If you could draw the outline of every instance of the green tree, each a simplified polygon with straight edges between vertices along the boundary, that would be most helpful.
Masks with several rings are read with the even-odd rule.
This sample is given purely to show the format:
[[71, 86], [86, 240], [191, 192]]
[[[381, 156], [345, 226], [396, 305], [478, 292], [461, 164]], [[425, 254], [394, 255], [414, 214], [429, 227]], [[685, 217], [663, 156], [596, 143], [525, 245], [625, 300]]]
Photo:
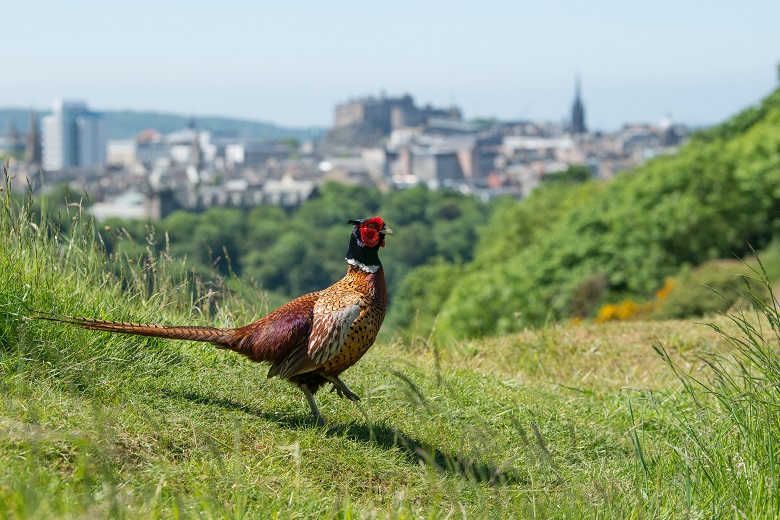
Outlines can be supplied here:
[[427, 222], [426, 215], [431, 193], [430, 190], [423, 186], [417, 186], [409, 189], [390, 191], [381, 206], [381, 215], [385, 221], [391, 224], [391, 228], [394, 226], [400, 228], [412, 223]]
[[590, 169], [586, 166], [576, 165], [572, 165], [565, 170], [558, 172], [547, 174], [542, 177], [542, 182], [549, 184], [554, 183], [577, 184], [593, 179], [593, 175]]
[[421, 266], [413, 270], [400, 282], [393, 300], [388, 321], [395, 326], [410, 330], [420, 335], [427, 335], [433, 330], [435, 322], [442, 307], [451, 292], [454, 280], [458, 278], [462, 272], [461, 266], [438, 259], [432, 263]]
[[240, 255], [245, 243], [246, 230], [244, 225], [245, 219], [242, 210], [227, 208], [210, 208], [200, 216], [198, 224], [190, 238], [193, 244], [193, 257], [195, 261], [203, 265], [210, 265], [223, 275], [229, 275], [231, 270], [236, 274], [241, 274]]

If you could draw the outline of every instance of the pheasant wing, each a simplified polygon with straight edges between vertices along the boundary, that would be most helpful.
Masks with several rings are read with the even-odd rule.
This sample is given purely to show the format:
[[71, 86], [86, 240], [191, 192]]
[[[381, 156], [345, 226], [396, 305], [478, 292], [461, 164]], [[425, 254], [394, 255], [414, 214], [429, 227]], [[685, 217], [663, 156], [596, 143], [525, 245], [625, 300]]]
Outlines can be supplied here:
[[352, 324], [359, 317], [361, 310], [361, 298], [359, 294], [353, 292], [339, 291], [321, 293], [319, 298], [314, 306], [312, 325], [307, 348], [296, 349], [273, 366], [269, 376], [277, 375], [282, 378], [289, 378], [299, 374], [315, 370], [338, 354], [345, 341]]
[[335, 298], [329, 297], [323, 298], [315, 304], [312, 332], [309, 339], [308, 348], [309, 357], [318, 365], [324, 364], [338, 354], [345, 342], [349, 331], [353, 323], [359, 316], [361, 309], [360, 305], [361, 299], [360, 295], [354, 293], [349, 295], [339, 294]]

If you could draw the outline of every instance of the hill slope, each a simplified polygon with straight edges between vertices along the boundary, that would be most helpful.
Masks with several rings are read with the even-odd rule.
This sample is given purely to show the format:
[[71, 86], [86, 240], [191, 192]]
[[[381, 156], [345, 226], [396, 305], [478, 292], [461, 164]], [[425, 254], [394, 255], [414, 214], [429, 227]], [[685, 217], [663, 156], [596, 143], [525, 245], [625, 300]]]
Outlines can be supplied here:
[[[307, 128], [286, 128], [271, 123], [233, 118], [212, 116], [196, 116], [195, 121], [198, 129], [211, 131], [216, 134], [237, 137], [265, 139], [296, 139], [301, 141], [320, 136], [324, 133], [324, 129], [315, 127]], [[147, 111], [111, 110], [100, 110], [107, 120], [109, 139], [134, 139], [139, 132], [152, 128], [164, 133], [168, 133], [186, 128], [192, 117], [173, 114]], [[29, 109], [4, 108], [0, 110], [0, 132], [5, 133], [11, 123], [22, 134], [26, 133], [29, 120]], [[48, 112], [39, 112], [39, 117], [45, 116]]]

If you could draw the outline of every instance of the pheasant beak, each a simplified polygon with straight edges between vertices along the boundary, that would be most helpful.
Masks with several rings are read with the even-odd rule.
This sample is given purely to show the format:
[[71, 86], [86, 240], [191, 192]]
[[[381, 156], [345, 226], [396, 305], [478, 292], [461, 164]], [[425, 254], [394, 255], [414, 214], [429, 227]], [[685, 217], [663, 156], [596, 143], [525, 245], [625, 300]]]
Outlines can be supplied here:
[[392, 230], [385, 225], [383, 225], [382, 229], [378, 230], [381, 236], [381, 247], [385, 247], [385, 236], [388, 235], [393, 235], [394, 233]]

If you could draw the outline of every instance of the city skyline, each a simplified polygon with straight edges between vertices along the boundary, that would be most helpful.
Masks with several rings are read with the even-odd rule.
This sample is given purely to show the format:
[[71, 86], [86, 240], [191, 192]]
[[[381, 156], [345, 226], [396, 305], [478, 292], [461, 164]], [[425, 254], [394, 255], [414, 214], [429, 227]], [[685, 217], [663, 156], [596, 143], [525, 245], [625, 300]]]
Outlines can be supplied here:
[[355, 97], [412, 94], [420, 104], [461, 107], [466, 118], [561, 120], [568, 117], [578, 75], [589, 129], [613, 129], [628, 121], [656, 122], [666, 116], [691, 125], [714, 124], [758, 101], [777, 85], [780, 35], [773, 27], [780, 6], [751, 1], [740, 4], [659, 2], [652, 6], [625, 5], [615, 2], [536, 4], [480, 4], [464, 2], [395, 3], [391, 9], [357, 3], [260, 5], [242, 2], [223, 10], [205, 2], [151, 4], [143, 0], [130, 7], [87, 2], [64, 5], [35, 1], [10, 5], [5, 15], [16, 22], [3, 27], [4, 40], [17, 43], [18, 52], [8, 54], [0, 96], [0, 106], [46, 108], [54, 98], [89, 100], [94, 109], [170, 112], [194, 116], [218, 115], [292, 126], [332, 126], [334, 106]]

